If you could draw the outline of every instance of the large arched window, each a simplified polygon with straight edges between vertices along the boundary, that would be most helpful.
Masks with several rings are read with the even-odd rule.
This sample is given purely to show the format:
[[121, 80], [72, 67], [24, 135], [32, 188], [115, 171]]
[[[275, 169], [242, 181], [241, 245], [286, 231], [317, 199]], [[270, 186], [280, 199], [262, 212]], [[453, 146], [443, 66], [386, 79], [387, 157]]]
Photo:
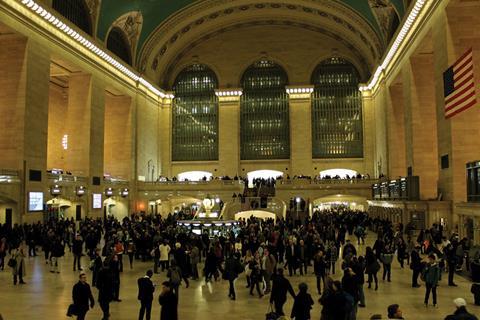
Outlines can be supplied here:
[[89, 11], [85, 3], [85, 0], [53, 0], [52, 5], [53, 9], [54, 9], [86, 33], [92, 35], [91, 21]]
[[114, 27], [109, 33], [107, 40], [107, 48], [128, 64], [132, 65], [131, 64], [131, 59], [130, 46], [123, 31], [119, 27]]
[[242, 78], [243, 94], [241, 98], [241, 160], [288, 159], [290, 155], [289, 118], [289, 108], [288, 99], [285, 87], [288, 83], [287, 73], [281, 67], [273, 62], [263, 60], [255, 63], [246, 70]]
[[350, 158], [363, 156], [363, 136], [361, 95], [358, 88], [359, 78], [358, 72], [352, 64], [341, 58], [330, 58], [317, 66], [312, 75], [312, 82], [315, 87], [312, 100], [312, 158]]
[[194, 64], [184, 69], [177, 77], [174, 84], [175, 98], [173, 102], [172, 119], [173, 117], [172, 144], [172, 161], [195, 161], [218, 160], [218, 99], [214, 91], [218, 86], [218, 82], [215, 74], [212, 70], [205, 66], [200, 64]]

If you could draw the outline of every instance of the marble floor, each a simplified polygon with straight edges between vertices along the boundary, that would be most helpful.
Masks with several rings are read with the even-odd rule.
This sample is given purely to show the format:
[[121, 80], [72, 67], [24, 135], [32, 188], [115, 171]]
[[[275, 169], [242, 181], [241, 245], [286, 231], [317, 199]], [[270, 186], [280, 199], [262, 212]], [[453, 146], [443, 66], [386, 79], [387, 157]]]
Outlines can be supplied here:
[[[62, 260], [61, 274], [51, 274], [42, 256], [26, 259], [27, 265], [26, 285], [14, 286], [10, 270], [0, 271], [0, 312], [6, 320], [41, 319], [66, 319], [66, 310], [71, 301], [71, 290], [79, 275], [72, 271], [73, 258], [69, 252]], [[365, 289], [367, 308], [359, 308], [357, 319], [369, 319], [372, 314], [382, 314], [386, 320], [386, 309], [389, 304], [398, 303], [403, 311], [404, 319], [414, 319], [435, 320], [442, 319], [455, 310], [452, 299], [463, 296], [467, 301], [470, 312], [480, 316], [480, 307], [474, 306], [469, 282], [456, 275], [457, 287], [446, 287], [445, 275], [438, 290], [438, 308], [430, 307], [426, 308], [423, 304], [424, 287], [416, 289], [410, 287], [411, 269], [402, 269], [395, 260], [392, 269], [392, 282], [380, 281], [378, 291]], [[191, 281], [190, 288], [180, 287], [179, 320], [211, 320], [226, 317], [231, 320], [240, 319], [264, 319], [268, 308], [268, 295], [261, 299], [250, 296], [246, 286], [245, 276], [241, 275], [236, 282], [237, 301], [228, 300], [228, 281], [222, 281], [207, 283], [203, 281]], [[133, 270], [126, 268], [121, 276], [120, 303], [111, 303], [111, 320], [132, 320], [138, 317], [137, 285], [136, 280], [143, 275], [146, 270], [152, 267], [150, 263], [135, 262]], [[315, 277], [311, 274], [304, 277], [294, 276], [289, 279], [296, 290], [300, 282], [305, 281], [309, 286], [309, 290], [315, 301], [319, 298], [315, 289]], [[101, 319], [101, 311], [98, 304], [87, 315], [86, 319]], [[151, 319], [159, 319], [160, 307], [155, 299]], [[316, 302], [312, 311], [312, 319], [319, 319], [321, 306]], [[165, 273], [154, 275], [153, 282], [160, 285], [165, 278]], [[289, 297], [284, 309], [290, 313], [293, 301]], [[334, 278], [338, 279], [342, 276], [337, 272]], [[94, 288], [93, 294], [97, 299], [97, 292]], [[365, 246], [360, 246], [360, 252], [364, 251]], [[87, 258], [81, 263], [88, 265]], [[92, 278], [89, 273], [89, 283]]]

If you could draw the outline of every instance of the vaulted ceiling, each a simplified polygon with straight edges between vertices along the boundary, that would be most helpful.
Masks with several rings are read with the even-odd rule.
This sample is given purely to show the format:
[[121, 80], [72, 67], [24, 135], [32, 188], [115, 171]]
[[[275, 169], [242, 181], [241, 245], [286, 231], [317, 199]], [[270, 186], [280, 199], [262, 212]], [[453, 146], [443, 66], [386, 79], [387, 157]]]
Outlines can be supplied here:
[[[204, 0], [102, 0], [101, 2], [97, 28], [97, 34], [98, 38], [105, 40], [112, 25], [121, 17], [131, 12], [139, 12], [143, 19], [141, 31], [136, 46], [137, 51], [141, 49], [144, 44], [151, 35], [160, 25], [179, 12], [186, 8], [197, 4]], [[377, 34], [382, 39], [384, 44], [388, 43], [389, 39], [394, 32], [397, 25], [395, 19], [401, 20], [411, 0], [328, 0], [328, 2], [337, 2], [354, 12], [366, 22]], [[288, 4], [293, 5], [306, 5], [304, 10], [308, 10], [308, 2], [313, 5], [322, 0], [298, 1], [290, 1], [281, 0], [270, 3], [272, 6]], [[230, 5], [241, 4], [242, 0], [226, 0], [222, 3], [230, 3]]]

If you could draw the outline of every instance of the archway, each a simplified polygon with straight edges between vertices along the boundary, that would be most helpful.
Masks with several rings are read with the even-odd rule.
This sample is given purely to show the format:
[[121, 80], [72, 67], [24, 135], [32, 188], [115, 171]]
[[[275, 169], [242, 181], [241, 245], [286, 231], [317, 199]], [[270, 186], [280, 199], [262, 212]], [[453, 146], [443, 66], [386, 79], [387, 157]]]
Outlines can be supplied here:
[[211, 172], [203, 171], [190, 171], [186, 172], [178, 173], [177, 177], [178, 181], [207, 181], [211, 180], [213, 176]]
[[265, 169], [264, 170], [260, 170], [252, 171], [248, 172], [247, 175], [249, 187], [252, 187], [253, 185], [252, 183], [254, 179], [260, 178], [263, 179], [268, 179], [272, 178], [275, 179], [279, 177], [283, 177], [283, 172], [275, 170], [271, 170]]
[[354, 170], [342, 168], [337, 168], [333, 169], [329, 169], [321, 171], [319, 174], [321, 179], [329, 177], [331, 178], [338, 177], [341, 179], [351, 178], [357, 176], [358, 172]]
[[276, 220], [276, 214], [275, 214], [271, 212], [260, 210], [249, 210], [247, 211], [242, 211], [235, 214], [235, 220], [245, 219], [246, 220], [252, 217], [258, 218], [263, 220], [270, 219]]
[[343, 208], [353, 210], [365, 211], [368, 209], [368, 205], [367, 198], [355, 195], [341, 194], [334, 194], [315, 199], [312, 201], [312, 205], [311, 212], [327, 210], [334, 208]]

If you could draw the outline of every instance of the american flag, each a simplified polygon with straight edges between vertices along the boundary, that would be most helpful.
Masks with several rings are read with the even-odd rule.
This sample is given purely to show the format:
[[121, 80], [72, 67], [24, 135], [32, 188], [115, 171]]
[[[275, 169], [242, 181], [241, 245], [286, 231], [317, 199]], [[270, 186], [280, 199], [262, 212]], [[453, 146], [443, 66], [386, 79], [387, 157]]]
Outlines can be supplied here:
[[448, 69], [443, 73], [444, 86], [445, 108], [445, 118], [449, 118], [473, 106], [477, 103], [475, 89], [473, 65], [473, 54], [472, 49], [470, 49]]

